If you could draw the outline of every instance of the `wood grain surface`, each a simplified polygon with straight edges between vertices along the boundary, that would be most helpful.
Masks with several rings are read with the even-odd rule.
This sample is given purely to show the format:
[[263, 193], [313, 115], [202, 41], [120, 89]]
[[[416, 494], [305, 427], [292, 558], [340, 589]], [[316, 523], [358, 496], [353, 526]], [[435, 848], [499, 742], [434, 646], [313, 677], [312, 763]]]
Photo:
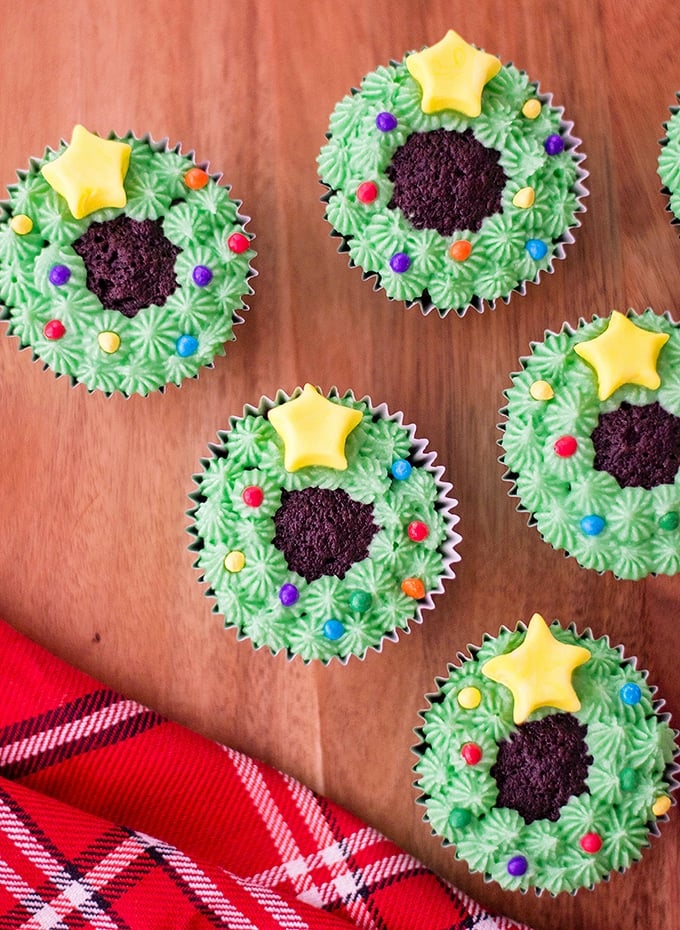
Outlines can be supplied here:
[[[680, 819], [676, 810], [640, 863], [590, 892], [555, 897], [504, 892], [471, 873], [432, 837], [413, 801], [410, 748], [425, 696], [461, 647], [537, 611], [610, 635], [647, 668], [680, 723], [679, 577], [623, 582], [585, 570], [545, 544], [508, 497], [498, 459], [498, 410], [518, 358], [545, 329], [628, 306], [680, 312], [680, 241], [669, 223], [656, 172], [659, 136], [680, 83], [677, 55], [680, 36], [675, 5], [657, 0], [406, 2], [104, 0], [2, 1], [0, 180], [9, 185], [19, 167], [70, 132], [76, 121], [101, 134], [129, 129], [181, 142], [228, 179], [249, 214], [258, 252], [251, 309], [224, 357], [197, 379], [149, 398], [91, 395], [44, 370], [12, 338], [0, 337], [0, 613], [13, 625], [77, 666], [192, 728], [278, 766], [353, 810], [480, 901], [540, 930], [676, 930], [680, 925]], [[437, 451], [460, 502], [461, 560], [458, 575], [421, 626], [362, 661], [322, 668], [256, 650], [222, 627], [193, 570], [186, 529], [191, 478], [215, 433], [248, 402], [307, 381], [352, 390], [403, 412]], [[588, 156], [588, 212], [565, 261], [522, 297], [492, 312], [440, 319], [390, 302], [347, 266], [323, 219], [315, 162], [333, 106], [365, 73], [412, 48], [435, 42], [452, 26], [470, 40], [524, 69], [565, 108]]]

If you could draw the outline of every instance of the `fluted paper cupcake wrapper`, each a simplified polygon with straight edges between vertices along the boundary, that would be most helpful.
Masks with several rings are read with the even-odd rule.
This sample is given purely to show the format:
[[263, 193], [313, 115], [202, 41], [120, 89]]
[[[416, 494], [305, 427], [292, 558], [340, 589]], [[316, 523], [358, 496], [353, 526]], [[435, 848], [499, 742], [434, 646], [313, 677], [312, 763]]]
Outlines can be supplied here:
[[[433, 495], [427, 508], [442, 538], [437, 546], [417, 552], [419, 544], [411, 542], [415, 578], [420, 558], [432, 553], [438, 562], [436, 574], [421, 599], [415, 600], [402, 593], [396, 565], [386, 565], [375, 555], [354, 562], [341, 578], [326, 574], [309, 582], [289, 568], [282, 551], [274, 546], [274, 513], [278, 509], [281, 489], [298, 490], [308, 487], [341, 488], [354, 500], [386, 506], [386, 494], [392, 494], [388, 472], [393, 460], [385, 463], [385, 477], [380, 464], [366, 458], [362, 462], [369, 475], [357, 473], [358, 490], [352, 493], [353, 465], [360, 462], [360, 454], [347, 453], [351, 463], [347, 471], [311, 466], [291, 473], [284, 470], [278, 437], [258, 440], [263, 468], [240, 466], [228, 474], [229, 439], [245, 418], [267, 418], [270, 410], [300, 395], [301, 387], [289, 394], [280, 389], [274, 398], [262, 397], [257, 406], [246, 405], [241, 416], [230, 417], [230, 430], [218, 432], [219, 443], [210, 445], [211, 458], [201, 459], [202, 473], [192, 476], [198, 489], [189, 496], [195, 505], [187, 514], [192, 522], [187, 531], [195, 538], [189, 549], [200, 554], [193, 566], [203, 571], [199, 580], [210, 584], [205, 595], [216, 600], [212, 612], [223, 615], [225, 626], [237, 628], [237, 639], [250, 639], [255, 648], [267, 647], [274, 655], [284, 650], [289, 659], [299, 656], [305, 663], [312, 661], [347, 663], [352, 655], [364, 659], [369, 650], [381, 651], [385, 640], [397, 641], [400, 630], [408, 634], [412, 624], [422, 622], [424, 612], [434, 607], [434, 596], [444, 591], [444, 582], [455, 577], [452, 565], [461, 558], [455, 549], [461, 538], [454, 528], [458, 522], [451, 484], [444, 479], [444, 468], [436, 463], [436, 453], [427, 449], [427, 441], [416, 437], [414, 424], [404, 424], [402, 411], [390, 412], [384, 403], [375, 405], [369, 395], [357, 399], [352, 391], [341, 392], [333, 386], [326, 396], [366, 405], [372, 423], [387, 421], [397, 425], [402, 446], [408, 443], [408, 459], [416, 476], [425, 472]], [[241, 505], [242, 488], [251, 484], [262, 486], [266, 509], [252, 517], [255, 527], [242, 524], [232, 530], [234, 519], [223, 519], [224, 512], [248, 511], [245, 520], [255, 511]], [[247, 567], [250, 547], [261, 570], [249, 581], [243, 572], [243, 585], [223, 570], [223, 561], [230, 551], [243, 551]], [[414, 518], [422, 519], [423, 506], [402, 500], [403, 516], [392, 511], [395, 524], [401, 520], [405, 540], [407, 524]], [[362, 611], [350, 607], [349, 596], [353, 590], [366, 590], [371, 598], [369, 606]], [[337, 640], [330, 641], [323, 633], [325, 621], [332, 619], [341, 621], [344, 631]], [[281, 587], [292, 584], [297, 588], [299, 600], [284, 608], [279, 600]], [[371, 542], [388, 531], [376, 515], [371, 520], [380, 527]], [[212, 527], [210, 511], [214, 507], [220, 512], [216, 524]], [[356, 430], [370, 430], [365, 418]], [[242, 546], [239, 534], [245, 532], [249, 538]]]
[[[573, 221], [552, 246], [554, 251], [547, 266], [543, 268], [538, 267], [533, 278], [523, 280], [513, 288], [492, 298], [484, 298], [476, 295], [462, 307], [439, 307], [433, 302], [426, 287], [419, 298], [401, 300], [386, 294], [389, 300], [404, 304], [407, 308], [418, 307], [424, 316], [434, 311], [442, 318], [451, 313], [461, 317], [471, 308], [481, 314], [485, 309], [494, 310], [499, 301], [508, 305], [514, 293], [525, 296], [528, 284], [540, 284], [541, 274], [554, 274], [554, 262], [566, 258], [566, 247], [575, 242], [573, 231], [582, 225], [580, 215], [587, 212], [587, 207], [582, 201], [590, 194], [584, 182], [590, 173], [581, 165], [587, 156], [579, 150], [583, 141], [573, 133], [574, 123], [563, 118], [564, 107], [552, 107], [553, 93], [541, 93], [538, 82], [531, 82], [535, 89], [535, 96], [542, 104], [560, 113], [560, 134], [564, 143], [564, 149], [571, 154], [576, 166], [576, 180], [573, 190], [577, 203]], [[382, 273], [376, 270], [366, 270], [349, 255], [348, 264], [350, 268], [360, 267], [363, 281], [372, 281], [374, 292], [383, 290]], [[350, 252], [350, 245], [356, 237], [339, 231], [332, 225], [330, 236], [341, 240], [337, 251], [342, 254]], [[336, 190], [322, 179], [320, 183], [327, 189], [320, 199], [325, 207]], [[361, 92], [359, 88], [353, 86], [349, 92], [355, 96]], [[396, 66], [402, 63], [391, 59], [390, 66]], [[332, 138], [332, 134], [327, 132], [326, 139]], [[330, 222], [326, 211], [325, 219]], [[506, 66], [513, 67], [511, 61]]]
[[[81, 384], [90, 392], [119, 393], [127, 397], [165, 391], [166, 385], [197, 377], [201, 368], [214, 368], [214, 358], [225, 354], [225, 341], [234, 341], [233, 327], [243, 322], [247, 306], [243, 299], [254, 292], [248, 281], [257, 274], [250, 262], [256, 253], [251, 249], [253, 236], [246, 228], [250, 218], [240, 212], [242, 201], [229, 197], [230, 186], [217, 185], [223, 175], [210, 172], [208, 162], [197, 162], [193, 150], [183, 154], [179, 143], [171, 147], [167, 138], [156, 141], [148, 134], [139, 137], [130, 131], [121, 136], [111, 131], [106, 139], [126, 142], [157, 155], [175, 157], [153, 190], [136, 183], [154, 163], [136, 165], [134, 154], [125, 178], [127, 199], [125, 208], [104, 208], [76, 221], [63, 198], [39, 175], [40, 167], [69, 145], [64, 139], [56, 150], [48, 147], [41, 158], [31, 157], [28, 170], [17, 171], [19, 182], [8, 186], [11, 198], [0, 203], [0, 318], [9, 321], [9, 333], [19, 339], [19, 349], [31, 349], [33, 359], [58, 376], [66, 375], [74, 387]], [[106, 308], [88, 286], [89, 271], [72, 246], [94, 223], [103, 223], [124, 215], [136, 220], [161, 220], [165, 237], [180, 250], [172, 270], [178, 284], [162, 304], [150, 304], [129, 317], [115, 309]], [[183, 175], [192, 167], [201, 168], [210, 177], [207, 185], [195, 191], [182, 183]], [[17, 214], [28, 215], [34, 225], [27, 235], [17, 235], [10, 230], [9, 220]], [[192, 279], [192, 265], [206, 264], [213, 275], [207, 286], [198, 287]], [[63, 264], [70, 271], [66, 283], [59, 287], [49, 284], [49, 273], [54, 264]], [[236, 255], [225, 243], [232, 232], [243, 233], [248, 240], [248, 249]], [[193, 337], [197, 343], [194, 353], [180, 355], [177, 346], [180, 337]], [[118, 349], [104, 350], [97, 339], [102, 332], [119, 338]], [[45, 325], [56, 322], [64, 332], [53, 338], [46, 336]], [[221, 210], [225, 220], [214, 219]], [[166, 236], [170, 225], [174, 235]]]
[[[590, 880], [578, 882], [578, 874], [583, 874], [584, 863], [596, 863], [598, 854], [593, 855], [563, 848], [566, 839], [559, 837], [560, 821], [537, 819], [528, 824], [510, 808], [496, 808], [490, 803], [479, 819], [472, 813], [469, 824], [457, 828], [447, 824], [448, 837], [433, 825], [433, 818], [438, 826], [443, 817], [438, 808], [445, 806], [443, 802], [437, 801], [438, 806], [432, 811], [433, 794], [422, 787], [423, 774], [418, 768], [426, 752], [432, 752], [432, 724], [428, 725], [428, 714], [442, 706], [457, 693], [457, 688], [472, 686], [474, 672], [465, 673], [466, 664], [477, 661], [478, 654], [501, 636], [516, 637], [517, 632], [526, 632], [527, 624], [520, 621], [514, 631], [503, 625], [497, 637], [489, 633], [484, 634], [481, 645], [468, 644], [466, 650], [457, 654], [455, 663], [447, 663], [447, 676], [435, 678], [435, 691], [424, 696], [428, 706], [418, 713], [423, 723], [414, 730], [418, 742], [411, 747], [418, 760], [411, 769], [415, 779], [413, 786], [417, 793], [415, 803], [426, 808], [422, 820], [429, 825], [433, 835], [440, 839], [444, 847], [455, 847], [455, 857], [466, 862], [471, 872], [483, 872], [485, 881], [496, 881], [505, 888], [525, 892], [532, 890], [539, 896], [545, 891], [554, 896], [565, 891], [575, 895], [581, 889], [592, 890], [599, 881], [608, 881], [615, 872], [625, 872], [629, 866], [641, 857], [643, 849], [651, 845], [651, 838], [660, 836], [659, 824], [669, 820], [669, 814], [654, 815], [649, 802], [649, 817], [633, 825], [625, 825], [621, 829], [632, 827], [626, 835], [631, 836], [634, 825], [639, 835], [630, 840], [638, 847], [632, 852], [629, 847], [625, 854], [626, 864], [608, 867], [602, 864]], [[644, 687], [640, 704], [646, 704], [645, 720], [655, 719], [658, 731], [663, 731], [666, 740], [663, 773], [652, 780], [661, 784], [661, 790], [671, 801], [672, 809], [678, 803], [671, 797], [680, 785], [680, 746], [678, 742], [679, 731], [672, 728], [670, 712], [664, 710], [665, 700], [656, 698], [657, 688], [647, 683], [648, 674], [647, 670], [638, 670], [637, 656], [626, 656], [622, 645], [611, 646], [609, 636], [595, 637], [589, 626], [580, 634], [572, 622], [566, 627], [559, 627], [564, 632], [571, 633], [578, 642], [595, 645], [597, 653], [592, 654], [601, 660], [606, 648], [619, 654], [619, 662], [610, 673], [610, 677], [616, 674], [625, 682], [636, 678]], [[502, 739], [506, 739], [517, 730], [512, 721], [512, 699], [506, 687], [486, 678], [479, 686], [482, 694], [479, 710], [483, 707], [484, 701], [493, 702], [488, 693], [492, 691], [506, 694], [505, 700], [510, 708], [506, 712], [506, 733], [499, 737], [497, 733], [503, 709], [499, 710], [496, 698], [488, 712], [495, 715], [492, 729], [485, 728], [483, 717], [479, 715], [474, 728], [474, 716], [469, 717], [473, 724], [466, 727], [464, 721], [460, 725], [460, 745], [475, 736], [480, 742], [498, 745]], [[554, 861], [554, 850], [545, 856], [545, 862], [534, 862], [528, 848], [507, 838], [512, 834], [514, 821], [519, 817], [519, 831], [524, 833], [524, 842], [535, 834], [537, 851], [540, 844], [540, 837], [547, 833], [556, 837], [555, 843], [562, 843], [562, 854], [567, 860], [571, 854], [571, 864], [576, 873], [574, 888], [561, 875], [559, 880], [565, 885], [556, 890], [549, 888], [550, 878], [559, 873], [560, 863]], [[487, 758], [483, 764], [466, 766], [460, 774], [461, 788], [450, 808], [462, 809], [466, 783], [470, 791], [473, 804], [475, 797], [490, 797], [496, 793], [495, 779], [490, 773], [492, 766]], [[574, 805], [570, 812], [573, 818], [577, 805], [583, 816], [583, 833], [601, 827], [612, 802], [607, 797], [603, 806], [598, 807], [591, 790], [586, 793], [576, 798], [572, 795], [560, 812], [560, 820], [569, 805]], [[494, 875], [489, 869], [473, 865], [466, 856], [460, 852], [459, 845], [464, 842], [464, 831], [469, 828], [473, 834], [472, 839], [482, 848], [490, 850], [492, 845], [499, 861], [490, 864], [497, 869]], [[491, 810], [502, 811], [508, 814], [505, 837], [499, 830], [498, 843], [492, 844], [479, 823]], [[588, 744], [587, 750], [593, 760], [589, 767], [613, 768], [614, 744], [610, 741], [607, 746], [611, 752], [597, 752]], [[514, 855], [526, 856], [526, 877], [509, 875], [505, 865]], [[626, 717], [627, 710], [616, 694], [616, 707], [622, 706], [623, 726], [633, 726], [633, 713]], [[465, 715], [475, 715], [476, 709], [465, 710], [457, 703], [454, 713], [464, 719]], [[614, 854], [608, 851], [608, 838], [606, 834], [601, 837], [603, 855], [614, 859]], [[450, 764], [451, 749], [446, 759], [440, 760], [443, 767]], [[618, 772], [612, 772], [611, 779], [618, 783]], [[664, 746], [657, 746], [656, 753], [664, 753]], [[548, 881], [541, 881], [540, 870], [545, 872], [544, 876]], [[508, 651], [509, 639], [501, 651]], [[449, 734], [453, 731], [454, 723], [449, 723]], [[624, 817], [620, 804], [618, 817]], [[662, 743], [662, 736], [657, 732], [658, 742]], [[578, 671], [588, 669], [587, 662]], [[482, 785], [475, 782], [475, 778], [486, 783]], [[456, 829], [460, 830], [460, 836], [455, 836]], [[493, 655], [490, 651], [484, 662]], [[587, 698], [578, 694], [584, 703]], [[648, 778], [644, 771], [640, 777]], [[572, 825], [567, 832], [574, 832]], [[446, 711], [440, 711], [442, 719]], [[440, 748], [440, 757], [445, 749]], [[592, 805], [592, 813], [587, 809]], [[460, 680], [454, 681], [457, 674]]]

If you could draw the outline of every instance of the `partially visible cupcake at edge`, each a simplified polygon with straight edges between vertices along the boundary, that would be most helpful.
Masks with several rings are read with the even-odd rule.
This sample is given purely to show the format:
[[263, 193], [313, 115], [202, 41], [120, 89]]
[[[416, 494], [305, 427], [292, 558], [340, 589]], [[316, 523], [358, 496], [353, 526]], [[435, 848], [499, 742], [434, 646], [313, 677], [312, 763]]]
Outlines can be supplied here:
[[226, 627], [235, 627], [240, 638], [250, 639], [253, 645], [311, 661], [364, 657], [369, 649], [381, 650], [384, 639], [394, 640], [433, 605], [432, 596], [443, 591], [443, 581], [454, 576], [452, 565], [458, 561], [455, 504], [441, 466], [400, 412], [390, 413], [385, 405], [333, 389], [326, 395], [309, 383], [289, 395], [282, 391], [233, 417], [196, 476], [189, 531], [195, 538], [190, 548], [197, 553], [197, 565]]
[[585, 173], [578, 141], [560, 109], [522, 71], [468, 44], [451, 29], [439, 43], [369, 73], [335, 108], [318, 162], [318, 174], [326, 188], [326, 218], [342, 242], [338, 251], [349, 253], [350, 265], [360, 267], [389, 298], [420, 306], [423, 312], [464, 314], [468, 308], [493, 307], [498, 299], [508, 302], [513, 292], [525, 293], [527, 282], [537, 283], [542, 271], [552, 271], [554, 260], [564, 257], [583, 207]]
[[193, 376], [223, 353], [245, 306], [243, 298], [250, 293], [252, 238], [245, 228], [248, 221], [217, 176], [176, 146], [131, 134], [100, 137], [77, 125], [69, 142], [30, 161], [29, 169], [18, 172], [18, 182], [9, 186], [9, 199], [0, 205], [0, 304], [11, 333], [56, 375], [68, 375], [73, 384], [82, 383], [91, 391], [144, 395]]
[[[661, 149], [658, 159], [658, 172], [662, 185], [662, 192], [667, 198], [667, 210], [673, 214], [672, 224], [676, 226], [680, 225], [680, 106], [676, 105], [670, 108], [671, 117], [664, 125], [665, 135], [660, 141]], [[680, 92], [676, 96], [680, 101]]]
[[559, 333], [546, 332], [543, 341], [532, 343], [530, 356], [520, 359], [522, 369], [512, 375], [512, 387], [506, 392], [507, 404], [502, 410], [502, 463], [507, 467], [506, 479], [512, 482], [511, 494], [519, 498], [518, 510], [530, 513], [529, 524], [535, 525], [546, 542], [574, 557], [583, 567], [611, 573], [621, 579], [639, 579], [651, 574], [675, 575], [680, 569], [680, 326], [666, 314], [660, 315], [648, 309], [641, 313], [613, 311], [609, 316], [582, 320], [575, 329], [566, 324]]
[[436, 685], [418, 732], [416, 784], [427, 822], [446, 845], [455, 845], [455, 856], [507, 889], [555, 893], [590, 888], [616, 870], [623, 872], [640, 857], [673, 805], [672, 792], [677, 789], [678, 753], [677, 735], [644, 671], [637, 670], [636, 659], [624, 655], [623, 647], [610, 645], [609, 639], [544, 620], [537, 612], [528, 624], [520, 623], [513, 631], [503, 627], [495, 638], [487, 634], [480, 646], [471, 647]]

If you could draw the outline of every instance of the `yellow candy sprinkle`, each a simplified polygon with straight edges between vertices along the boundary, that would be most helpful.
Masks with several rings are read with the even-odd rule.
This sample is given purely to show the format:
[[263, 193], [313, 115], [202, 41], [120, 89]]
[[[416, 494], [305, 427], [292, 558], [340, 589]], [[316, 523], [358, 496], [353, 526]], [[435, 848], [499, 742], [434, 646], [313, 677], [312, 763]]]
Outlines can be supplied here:
[[660, 817], [667, 813], [671, 806], [671, 800], [669, 796], [662, 795], [656, 799], [652, 808], [652, 811], [655, 816]]
[[10, 228], [18, 235], [25, 235], [31, 232], [33, 228], [33, 221], [26, 214], [17, 214], [10, 220]]
[[111, 331], [104, 331], [99, 333], [97, 338], [99, 346], [105, 353], [110, 354], [117, 352], [120, 346], [121, 342], [120, 336], [116, 333]]
[[551, 400], [554, 396], [554, 391], [550, 384], [544, 380], [537, 380], [531, 384], [529, 391], [532, 398], [536, 400]]
[[541, 111], [542, 107], [540, 101], [536, 98], [532, 98], [527, 100], [522, 108], [522, 114], [528, 119], [533, 119], [537, 118]]
[[465, 709], [473, 709], [480, 705], [481, 699], [481, 693], [479, 689], [473, 686], [469, 686], [462, 689], [457, 695], [457, 699], [460, 706]]
[[244, 553], [238, 550], [233, 550], [227, 554], [224, 560], [224, 566], [226, 570], [232, 573], [238, 573], [244, 568], [246, 561]]
[[533, 205], [535, 198], [535, 190], [531, 187], [523, 187], [514, 196], [512, 202], [514, 206], [525, 209], [529, 208]]

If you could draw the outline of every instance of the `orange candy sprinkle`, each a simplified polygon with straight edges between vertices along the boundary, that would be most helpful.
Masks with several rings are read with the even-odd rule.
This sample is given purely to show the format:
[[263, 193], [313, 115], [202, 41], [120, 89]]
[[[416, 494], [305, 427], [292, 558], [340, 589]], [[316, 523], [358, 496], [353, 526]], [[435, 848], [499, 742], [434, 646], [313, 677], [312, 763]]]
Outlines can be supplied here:
[[455, 261], [461, 262], [467, 260], [471, 253], [472, 249], [472, 244], [467, 240], [459, 240], [451, 244], [449, 251], [449, 256]]
[[425, 595], [425, 588], [421, 579], [412, 577], [403, 580], [401, 584], [401, 588], [404, 594], [417, 600], [422, 599]]
[[189, 169], [184, 176], [184, 181], [187, 187], [194, 190], [198, 190], [204, 187], [208, 183], [209, 177], [207, 173], [204, 170], [194, 166], [193, 168]]

